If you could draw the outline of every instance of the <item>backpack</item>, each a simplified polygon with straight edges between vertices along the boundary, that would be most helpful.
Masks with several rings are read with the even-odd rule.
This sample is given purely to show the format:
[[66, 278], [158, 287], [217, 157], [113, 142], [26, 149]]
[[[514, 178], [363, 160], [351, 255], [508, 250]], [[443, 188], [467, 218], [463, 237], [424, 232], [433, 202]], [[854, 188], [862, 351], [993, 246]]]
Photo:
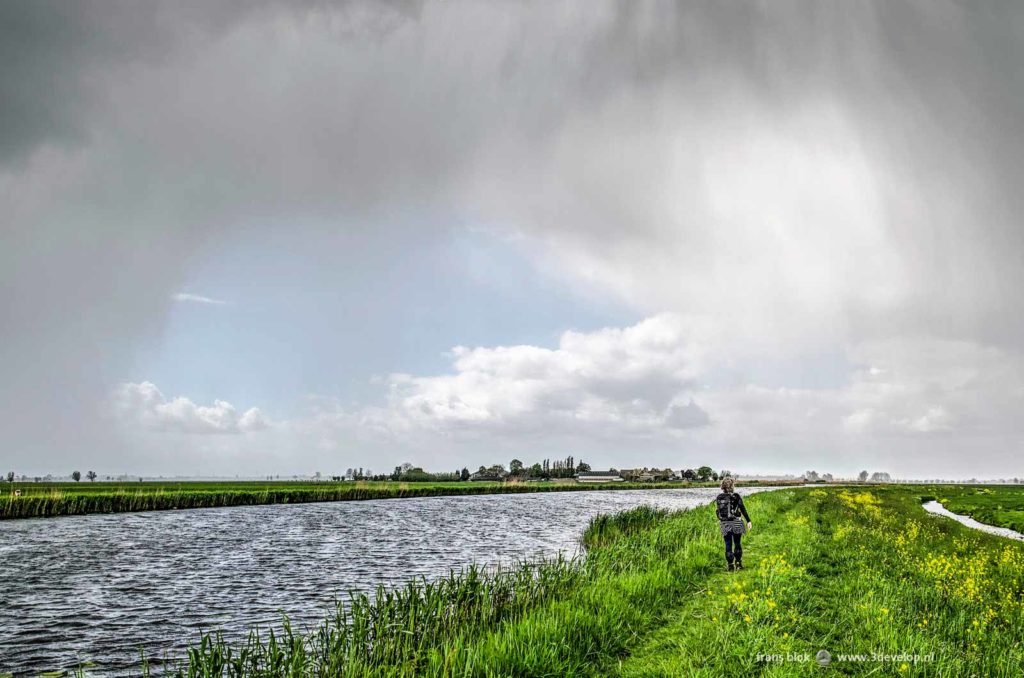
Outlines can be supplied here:
[[716, 499], [716, 515], [720, 521], [731, 521], [737, 519], [739, 515], [737, 508], [738, 503], [736, 499], [738, 495], [726, 493], [720, 493]]

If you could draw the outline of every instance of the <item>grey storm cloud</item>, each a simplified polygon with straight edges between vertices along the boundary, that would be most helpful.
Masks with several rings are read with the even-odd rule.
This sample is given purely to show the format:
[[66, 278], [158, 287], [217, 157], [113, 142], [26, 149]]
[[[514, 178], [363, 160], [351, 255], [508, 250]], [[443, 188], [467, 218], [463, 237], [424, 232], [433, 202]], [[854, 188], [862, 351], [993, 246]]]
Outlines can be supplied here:
[[[405, 213], [438, 211], [524, 233], [565, 265], [567, 277], [603, 287], [641, 309], [723, 314], [751, 335], [776, 333], [786, 341], [832, 327], [832, 342], [932, 334], [1020, 349], [1024, 323], [1016, 309], [1024, 244], [1021, 160], [1024, 155], [1024, 10], [1013, 2], [505, 3], [46, 2], [31, 0], [0, 5], [0, 316], [0, 444], [25, 460], [42, 451], [56, 461], [71, 458], [70, 445], [116, 445], [95, 409], [130, 364], [138, 340], [156, 335], [194, 257], [226, 234], [256, 227], [336, 232], [412, 234]], [[786, 193], [804, 174], [801, 158], [852, 166], [821, 178], [825, 205]], [[733, 176], [751, 157], [769, 160], [749, 177]], [[337, 249], [316, 266], [356, 255]], [[691, 427], [700, 417], [684, 408], [679, 413]], [[763, 211], [781, 222], [749, 223]], [[760, 212], [754, 189], [771, 205]]]

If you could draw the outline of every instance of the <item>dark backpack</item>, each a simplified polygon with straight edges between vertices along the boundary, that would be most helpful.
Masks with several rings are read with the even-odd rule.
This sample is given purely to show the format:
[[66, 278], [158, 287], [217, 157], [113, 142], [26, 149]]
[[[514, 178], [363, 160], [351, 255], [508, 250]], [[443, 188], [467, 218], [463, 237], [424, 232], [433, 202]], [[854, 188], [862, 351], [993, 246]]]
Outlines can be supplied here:
[[720, 493], [716, 499], [716, 515], [720, 521], [732, 521], [739, 517], [738, 509], [738, 495], [727, 493]]

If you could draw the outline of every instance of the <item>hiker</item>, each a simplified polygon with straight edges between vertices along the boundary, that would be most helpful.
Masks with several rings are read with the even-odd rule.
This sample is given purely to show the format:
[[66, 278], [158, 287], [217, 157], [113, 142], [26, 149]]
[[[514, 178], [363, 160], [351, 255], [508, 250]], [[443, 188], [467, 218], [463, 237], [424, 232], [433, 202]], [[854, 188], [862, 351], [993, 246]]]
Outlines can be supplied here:
[[732, 477], [728, 476], [722, 479], [721, 486], [722, 493], [716, 497], [716, 514], [720, 522], [720, 529], [725, 541], [725, 553], [728, 571], [743, 570], [741, 536], [753, 526], [741, 497], [734, 490], [734, 481]]

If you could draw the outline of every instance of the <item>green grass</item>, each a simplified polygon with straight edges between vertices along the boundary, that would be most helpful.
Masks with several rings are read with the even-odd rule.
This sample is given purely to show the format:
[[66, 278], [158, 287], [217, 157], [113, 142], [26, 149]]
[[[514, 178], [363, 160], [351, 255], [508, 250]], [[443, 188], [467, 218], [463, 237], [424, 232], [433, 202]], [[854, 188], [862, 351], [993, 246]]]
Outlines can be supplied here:
[[930, 494], [940, 501], [946, 508], [953, 512], [970, 516], [983, 523], [1007, 528], [1024, 533], [1024, 487], [1018, 486], [952, 486], [936, 486], [929, 489]]
[[[243, 646], [235, 647], [206, 635], [177, 670], [179, 676], [743, 676], [854, 675], [1021, 676], [1024, 659], [1024, 545], [973, 531], [950, 520], [926, 514], [920, 507], [920, 488], [818, 489], [785, 490], [755, 495], [746, 500], [756, 526], [744, 539], [746, 570], [733, 574], [724, 570], [720, 535], [710, 507], [675, 514], [644, 508], [595, 519], [583, 538], [589, 552], [584, 560], [529, 564], [492, 574], [474, 568], [436, 584], [420, 583], [362, 598], [309, 635], [252, 636]], [[854, 661], [844, 655], [905, 655], [894, 661]], [[767, 661], [762, 655], [809, 655], [806, 662]], [[832, 664], [822, 668], [812, 658], [822, 648], [832, 653]]]
[[[287, 481], [185, 482], [145, 482], [13, 483], [0, 483], [0, 519], [61, 516], [86, 514], [257, 505], [466, 495], [571, 491], [658, 489], [703, 486], [689, 483], [636, 483], [580, 484], [570, 480], [547, 482], [294, 482]], [[21, 496], [15, 496], [15, 490], [21, 490]]]

